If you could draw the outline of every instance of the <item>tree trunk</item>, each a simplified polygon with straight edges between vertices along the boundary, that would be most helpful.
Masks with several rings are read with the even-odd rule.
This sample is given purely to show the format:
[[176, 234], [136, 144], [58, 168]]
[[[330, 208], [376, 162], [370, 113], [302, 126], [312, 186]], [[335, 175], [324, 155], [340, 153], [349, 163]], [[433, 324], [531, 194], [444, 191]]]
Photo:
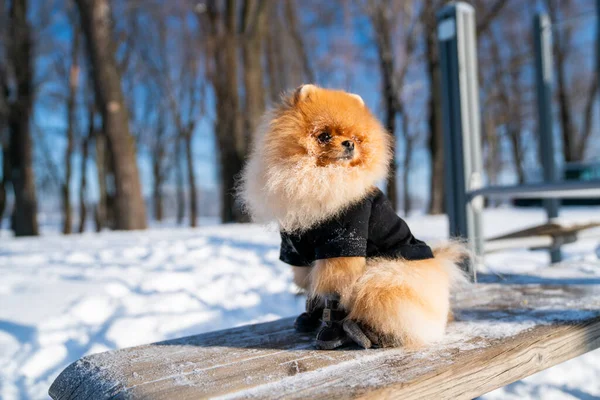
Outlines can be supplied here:
[[72, 211], [70, 199], [70, 191], [71, 169], [72, 169], [70, 160], [72, 155], [73, 149], [73, 142], [67, 144], [67, 148], [65, 152], [65, 161], [68, 160], [68, 162], [65, 166], [65, 182], [62, 184], [61, 191], [63, 214], [63, 225], [62, 230], [63, 234], [72, 234]]
[[95, 126], [94, 124], [95, 110], [93, 102], [89, 107], [88, 112], [88, 131], [87, 135], [83, 140], [81, 146], [81, 152], [82, 156], [80, 170], [79, 202], [79, 221], [78, 232], [83, 233], [85, 229], [85, 225], [87, 217], [86, 197], [87, 185], [87, 165], [89, 154], [90, 141], [95, 137]]
[[89, 143], [90, 135], [82, 141], [82, 148], [81, 171], [79, 193], [79, 219], [78, 232], [83, 233], [85, 229], [85, 225], [87, 217], [86, 199], [85, 197], [87, 189], [87, 164], [89, 152]]
[[211, 74], [216, 100], [217, 117], [215, 129], [219, 153], [221, 193], [221, 212], [222, 222], [241, 222], [248, 221], [249, 217], [242, 212], [241, 204], [235, 199], [235, 178], [241, 171], [246, 149], [245, 137], [240, 121], [238, 85], [238, 75], [236, 13], [236, 3], [232, 0], [227, 0], [224, 15], [217, 10], [215, 2], [208, 3], [208, 21], [213, 41], [211, 48], [211, 52], [215, 60], [215, 69]]
[[185, 216], [185, 206], [184, 183], [183, 172], [181, 162], [183, 156], [181, 151], [182, 145], [179, 137], [176, 141], [176, 168], [177, 204], [177, 224], [180, 225], [182, 224]]
[[[502, 167], [500, 157], [500, 151], [499, 147], [500, 143], [500, 139], [496, 131], [495, 113], [483, 111], [484, 119], [483, 130], [487, 145], [487, 153], [484, 157], [485, 168], [490, 185], [493, 186], [497, 185], [498, 181], [498, 176]], [[498, 203], [496, 200], [490, 199], [486, 199], [486, 207], [496, 207]]]
[[161, 159], [159, 155], [155, 152], [152, 158], [153, 184], [153, 196], [154, 216], [155, 220], [159, 222], [163, 220], [163, 207], [162, 184], [162, 176]]
[[568, 162], [579, 161], [576, 152], [576, 144], [575, 142], [577, 138], [570, 107], [570, 100], [568, 95], [567, 82], [565, 67], [565, 59], [562, 48], [560, 50], [560, 45], [556, 44], [555, 47], [555, 51], [557, 55], [556, 59], [557, 79], [557, 94], [559, 106], [559, 117], [562, 135], [564, 150], [565, 161]]
[[[576, 155], [577, 139], [578, 133], [574, 124], [573, 117], [570, 106], [571, 106], [568, 90], [566, 63], [569, 56], [568, 52], [571, 45], [571, 28], [567, 23], [564, 28], [559, 31], [554, 35], [552, 43], [555, 56], [555, 66], [557, 74], [557, 97], [559, 109], [559, 122], [561, 129], [563, 144], [564, 157], [566, 162], [580, 161]], [[546, 1], [551, 20], [556, 21], [563, 15], [559, 15], [559, 10], [561, 5], [569, 7], [570, 3], [563, 0], [563, 3], [558, 2]]]
[[411, 197], [410, 195], [411, 191], [409, 190], [410, 186], [409, 182], [411, 166], [413, 146], [412, 139], [408, 139], [405, 144], [404, 159], [404, 167], [402, 173], [403, 197], [403, 201], [404, 215], [407, 217], [411, 209]]
[[0, 153], [2, 157], [2, 180], [0, 180], [0, 228], [2, 227], [2, 223], [4, 214], [6, 208], [7, 188], [9, 180], [8, 174], [10, 173], [9, 155], [8, 148], [5, 148], [4, 143], [0, 143]]
[[219, 157], [221, 169], [221, 197], [222, 201], [221, 214], [223, 223], [234, 222], [247, 222], [247, 217], [243, 214], [242, 214], [239, 206], [236, 202], [232, 192], [235, 185], [235, 176], [238, 174], [242, 167], [242, 162], [237, 153], [229, 150], [220, 150]]
[[13, 0], [10, 12], [10, 37], [11, 41], [10, 54], [14, 67], [16, 82], [16, 94], [14, 102], [11, 107], [11, 115], [9, 124], [11, 172], [11, 181], [15, 195], [12, 219], [12, 228], [16, 236], [23, 236], [38, 235], [39, 231], [37, 219], [37, 203], [30, 126], [34, 95], [32, 53], [33, 49], [30, 26], [27, 20], [27, 0]]
[[109, 0], [76, 0], [80, 13], [81, 24], [84, 32], [92, 68], [97, 107], [100, 108], [103, 119], [103, 126], [111, 152], [114, 168], [115, 194], [116, 230], [146, 229], [146, 215], [136, 159], [134, 140], [129, 131], [129, 124], [128, 115], [121, 86], [121, 79], [115, 57], [115, 45], [113, 38], [110, 4]]
[[245, 89], [244, 126], [246, 135], [245, 140], [245, 154], [249, 151], [251, 144], [251, 139], [256, 130], [265, 108], [265, 87], [263, 79], [264, 74], [262, 64], [262, 50], [265, 33], [266, 6], [264, 0], [247, 0], [244, 7], [243, 46], [244, 80]]
[[430, 87], [430, 95], [428, 103], [428, 122], [430, 134], [428, 144], [431, 159], [430, 198], [429, 213], [434, 214], [440, 214], [444, 212], [444, 169], [443, 146], [443, 136], [441, 122], [441, 88], [436, 31], [436, 19], [435, 14], [436, 10], [432, 0], [427, 0], [424, 5], [425, 9], [423, 13], [424, 17], [424, 30], [426, 37], [426, 58], [427, 70]]
[[[0, 180], [0, 227], [1, 229], [5, 209], [6, 209], [7, 188], [9, 181], [11, 170], [9, 160], [9, 151], [8, 144], [2, 135], [0, 135], [0, 155], [2, 158], [2, 162], [0, 172], [2, 172], [2, 180]], [[7, 128], [9, 116], [9, 91], [6, 73], [5, 69], [0, 65], [0, 132], [4, 132]]]
[[227, 141], [229, 147], [235, 151], [235, 159], [228, 155], [227, 167], [221, 169], [226, 175], [221, 179], [224, 184], [223, 191], [224, 199], [223, 222], [248, 222], [250, 218], [242, 212], [241, 207], [235, 196], [235, 189], [236, 177], [242, 169], [247, 147], [246, 140], [242, 127], [240, 116], [239, 96], [237, 79], [238, 73], [238, 52], [236, 36], [236, 2], [228, 0], [226, 12], [226, 28], [228, 33], [225, 37], [224, 50], [224, 75], [223, 108], [229, 111], [221, 132], [221, 137], [230, 136], [234, 139], [233, 143]]
[[95, 136], [96, 162], [96, 167], [98, 179], [98, 188], [99, 192], [98, 197], [98, 202], [95, 211], [96, 231], [99, 232], [107, 225], [107, 215], [108, 197], [106, 181], [107, 172], [106, 169], [107, 151], [106, 138], [103, 132], [99, 132]]
[[301, 59], [304, 75], [307, 82], [312, 83], [316, 81], [315, 74], [311, 66], [302, 35], [300, 30], [297, 26], [297, 15], [294, 0], [286, 0], [285, 7], [285, 21], [290, 34], [295, 46], [295, 50]]
[[80, 29], [74, 26], [71, 59], [71, 67], [69, 73], [69, 92], [67, 100], [67, 143], [64, 160], [65, 164], [65, 176], [62, 188], [63, 218], [63, 234], [70, 234], [72, 231], [72, 210], [70, 198], [71, 181], [72, 173], [72, 157], [74, 148], [74, 144], [76, 109], [76, 95], [79, 82], [79, 64], [78, 62], [80, 42]]
[[512, 150], [514, 167], [517, 174], [518, 184], [523, 184], [525, 181], [525, 172], [524, 168], [523, 161], [524, 156], [522, 146], [520, 142], [521, 138], [521, 127], [517, 124], [508, 123], [507, 128], [509, 141], [511, 145]]
[[409, 134], [409, 122], [404, 103], [399, 103], [399, 114], [401, 118], [401, 127], [404, 135], [405, 143], [404, 148], [402, 177], [403, 193], [403, 203], [404, 215], [407, 216], [411, 208], [411, 201], [409, 180], [411, 168], [413, 148], [414, 146], [415, 137]]
[[[600, 88], [600, 77], [597, 72], [600, 68], [600, 35], [596, 34], [596, 37], [594, 43], [595, 50], [594, 55], [594, 69], [597, 73], [593, 73], [591, 84], [589, 88], [585, 103], [583, 115], [583, 121], [580, 138], [577, 146], [576, 155], [579, 160], [586, 160], [586, 152], [589, 146], [589, 141], [592, 136], [593, 131], [594, 109], [593, 109], [598, 99], [598, 91]], [[600, 7], [600, 4], [597, 3], [596, 7]]]
[[191, 132], [185, 133], [185, 142], [186, 160], [188, 175], [188, 179], [190, 210], [190, 227], [197, 227], [197, 216], [198, 212], [197, 207], [197, 194], [195, 178], [195, 174], [193, 162], [192, 143], [192, 136]]
[[[586, 150], [588, 150], [589, 144], [589, 140], [592, 136], [593, 130], [593, 121], [594, 115], [593, 108], [596, 103], [598, 92], [600, 81], [599, 83], [600, 78], [598, 74], [594, 74], [591, 84], [589, 88], [584, 108], [583, 117], [583, 121], [580, 138], [577, 144], [575, 155], [578, 160], [585, 160], [586, 156]], [[597, 44], [595, 48], [599, 48]], [[597, 66], [595, 70], [599, 70]]]
[[278, 66], [278, 49], [276, 45], [275, 30], [275, 19], [273, 24], [269, 24], [269, 30], [266, 36], [266, 62], [268, 81], [269, 98], [272, 103], [276, 103], [279, 99], [283, 91], [283, 85], [281, 81]]
[[386, 193], [395, 211], [398, 206], [397, 181], [396, 140], [396, 117], [398, 109], [396, 88], [394, 82], [396, 72], [394, 64], [392, 51], [390, 22], [387, 14], [388, 10], [381, 4], [372, 4], [371, 18], [375, 32], [383, 90], [385, 111], [385, 122], [386, 128], [392, 139], [392, 154], [389, 171], [386, 183]]
[[396, 113], [392, 105], [389, 104], [389, 99], [386, 94], [386, 128], [392, 137], [392, 155], [391, 157], [389, 171], [386, 182], [386, 192], [387, 196], [394, 208], [394, 210], [397, 210], [398, 204], [397, 181], [397, 168], [395, 124]]
[[162, 221], [164, 217], [163, 200], [163, 183], [165, 175], [164, 171], [163, 171], [164, 159], [166, 153], [165, 146], [166, 144], [163, 138], [165, 133], [164, 121], [163, 114], [163, 110], [159, 110], [159, 115], [156, 124], [155, 138], [151, 147], [151, 155], [153, 183], [152, 192], [153, 214], [156, 221]]

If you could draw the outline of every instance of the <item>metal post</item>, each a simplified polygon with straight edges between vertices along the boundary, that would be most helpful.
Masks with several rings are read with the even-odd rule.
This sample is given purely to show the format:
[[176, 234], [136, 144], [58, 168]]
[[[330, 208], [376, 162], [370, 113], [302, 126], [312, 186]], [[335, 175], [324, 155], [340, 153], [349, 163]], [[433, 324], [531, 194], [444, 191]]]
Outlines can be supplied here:
[[[483, 207], [483, 199], [479, 198], [469, 202], [467, 192], [481, 188], [482, 182], [482, 164], [480, 134], [480, 117], [475, 22], [475, 12], [473, 7], [466, 3], [459, 2], [443, 7], [437, 15], [438, 23], [437, 31], [439, 43], [440, 70], [442, 86], [442, 113], [444, 132], [444, 158], [445, 162], [446, 206], [449, 220], [450, 236], [467, 237], [476, 255], [475, 264], [482, 260], [484, 245], [481, 224], [481, 211]], [[472, 262], [469, 268], [475, 279], [476, 266]]]
[[[552, 126], [552, 112], [551, 108], [552, 88], [552, 71], [553, 67], [552, 52], [552, 26], [547, 14], [539, 14], [534, 17], [534, 43], [536, 67], [537, 104], [538, 112], [538, 133], [540, 148], [540, 156], [543, 169], [544, 182], [548, 183], [555, 182], [559, 180], [555, 159], [556, 149]], [[559, 199], [544, 199], [544, 204], [547, 214], [548, 220], [558, 217]], [[550, 250], [551, 262], [553, 263], [561, 261], [561, 253], [560, 248]]]

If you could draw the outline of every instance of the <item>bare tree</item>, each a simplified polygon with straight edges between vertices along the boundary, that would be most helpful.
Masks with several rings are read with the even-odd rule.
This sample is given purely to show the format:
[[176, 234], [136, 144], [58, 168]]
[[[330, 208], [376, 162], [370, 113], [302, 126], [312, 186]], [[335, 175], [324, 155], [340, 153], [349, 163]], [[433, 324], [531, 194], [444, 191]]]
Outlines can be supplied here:
[[391, 23], [390, 19], [392, 11], [388, 6], [379, 1], [369, 1], [369, 12], [375, 33], [377, 47], [379, 56], [379, 60], [383, 90], [385, 114], [385, 126], [393, 139], [392, 146], [393, 150], [390, 162], [390, 171], [387, 178], [386, 187], [386, 194], [394, 208], [398, 206], [397, 183], [396, 135], [396, 116], [398, 112], [398, 105], [396, 81], [396, 73], [391, 41]]
[[431, 162], [430, 195], [429, 213], [434, 214], [439, 214], [443, 212], [444, 208], [444, 167], [441, 116], [441, 84], [439, 66], [439, 58], [437, 45], [436, 28], [436, 18], [435, 14], [441, 3], [436, 0], [425, 0], [423, 6], [422, 19], [423, 31], [425, 35], [425, 56], [427, 73], [429, 80], [430, 95], [428, 106], [428, 115], [429, 137], [428, 144]]
[[[265, 0], [267, 25], [265, 35], [265, 61], [267, 72], [267, 89], [270, 102], [277, 102], [285, 91], [304, 83], [317, 83], [316, 67], [309, 52], [310, 46], [307, 45], [308, 33], [311, 29], [302, 26], [302, 20], [297, 16], [307, 11], [307, 8], [319, 6], [308, 2], [299, 2], [292, 0], [279, 1]], [[320, 14], [318, 23], [326, 26], [333, 23], [328, 17], [324, 17], [322, 22]], [[333, 8], [337, 2], [327, 2], [320, 5]]]
[[0, 62], [0, 154], [2, 161], [0, 172], [2, 172], [2, 178], [0, 181], [0, 225], [1, 227], [7, 200], [7, 187], [9, 183], [10, 165], [9, 166], [8, 131], [9, 106], [8, 101], [9, 91], [7, 73], [3, 66], [5, 64]]
[[[553, 39], [553, 45], [555, 57], [555, 66], [557, 74], [557, 97], [559, 109], [559, 119], [563, 142], [565, 161], [571, 162], [584, 160], [592, 131], [593, 105], [597, 99], [599, 84], [597, 73], [591, 73], [582, 89], [584, 102], [580, 110], [574, 110], [575, 106], [573, 92], [570, 88], [574, 87], [573, 78], [580, 78], [584, 72], [580, 70], [569, 79], [568, 64], [570, 60], [575, 59], [574, 54], [575, 47], [573, 41], [575, 25], [568, 21], [556, 30]], [[546, 0], [552, 21], [557, 21], [578, 15], [577, 2], [570, 0], [557, 1], [553, 0]], [[578, 125], [575, 115], [581, 112], [582, 120]], [[576, 96], [580, 96], [580, 92], [576, 92]]]
[[115, 46], [112, 35], [111, 14], [111, 7], [108, 0], [77, 0], [82, 28], [85, 36], [92, 72], [96, 97], [96, 103], [101, 113], [103, 121], [103, 127], [112, 156], [112, 164], [114, 168], [116, 229], [146, 229], [146, 216], [144, 200], [142, 194], [136, 158], [134, 142], [129, 130], [128, 114], [121, 86], [121, 79], [114, 53]]
[[4, 149], [7, 147], [4, 143], [0, 143], [0, 150], [2, 154], [2, 178], [0, 181], [0, 227], [2, 224], [2, 222], [7, 200], [7, 188], [9, 180], [7, 176], [9, 171], [8, 158], [8, 151]]
[[178, 221], [182, 220], [184, 211], [182, 158], [186, 168], [190, 227], [197, 226], [199, 213], [198, 202], [198, 194], [194, 162], [193, 143], [198, 123], [205, 113], [205, 81], [203, 61], [206, 61], [202, 47], [202, 39], [189, 20], [189, 10], [184, 8], [172, 10], [165, 9], [163, 14], [170, 13], [170, 17], [180, 22], [174, 26], [170, 26], [162, 15], [155, 16], [155, 29], [144, 42], [140, 44], [142, 58], [152, 83], [157, 89], [156, 95], [163, 95], [165, 101], [155, 105], [158, 115], [155, 128], [151, 130], [153, 134], [151, 154], [152, 153], [155, 206], [155, 215], [163, 214], [156, 207], [162, 205], [162, 186], [167, 175], [165, 159], [165, 149], [168, 141], [166, 123], [164, 112], [168, 113], [169, 121], [173, 122], [175, 133], [174, 145], [177, 156], [175, 161], [177, 185]]
[[153, 213], [155, 221], [162, 221], [164, 217], [164, 208], [163, 204], [164, 194], [164, 184], [169, 172], [166, 166], [166, 158], [169, 150], [167, 140], [166, 116], [163, 107], [158, 106], [155, 110], [157, 115], [155, 119], [151, 121], [153, 126], [146, 129], [150, 136], [148, 145], [149, 147], [152, 169], [152, 187]]
[[[480, 18], [479, 26], [480, 32], [478, 36], [479, 79], [482, 104], [482, 132], [485, 170], [490, 184], [498, 184], [503, 171], [507, 166], [513, 171], [517, 181], [521, 183], [526, 181], [527, 177], [528, 164], [537, 158], [531, 156], [537, 152], [537, 137], [534, 133], [535, 119], [535, 102], [533, 74], [533, 45], [531, 27], [532, 16], [535, 8], [534, 4], [510, 1], [500, 9], [491, 7], [488, 11], [485, 2], [480, 2], [478, 13], [483, 14], [494, 14], [492, 18], [483, 18], [489, 22], [496, 21], [494, 28], [490, 29], [491, 25], [484, 29]], [[501, 203], [489, 202], [493, 206]]]
[[87, 164], [89, 156], [89, 148], [96, 135], [95, 118], [95, 105], [92, 99], [88, 105], [88, 131], [86, 136], [81, 139], [81, 158], [80, 173], [79, 196], [79, 219], [78, 232], [80, 233], [84, 232], [87, 218], [86, 191], [87, 193]]
[[259, 123], [259, 121], [265, 109], [265, 96], [264, 73], [262, 65], [263, 43], [266, 31], [266, 23], [267, 11], [266, 0], [246, 0], [243, 5], [243, 12], [241, 28], [244, 81], [244, 128], [246, 133], [245, 144], [246, 148], [243, 152], [248, 153], [252, 135], [255, 131]]
[[182, 224], [185, 216], [185, 198], [183, 170], [182, 164], [181, 160], [183, 159], [183, 146], [181, 142], [181, 138], [177, 137], [175, 141], [176, 150], [175, 151], [176, 157], [175, 161], [176, 189], [176, 201], [177, 209], [176, 214], [177, 224], [180, 225]]
[[238, 72], [239, 66], [237, 54], [238, 50], [237, 36], [238, 28], [236, 1], [226, 0], [224, 7], [219, 7], [216, 1], [209, 1], [205, 12], [199, 13], [200, 25], [207, 28], [205, 34], [208, 40], [208, 54], [213, 58], [213, 63], [208, 73], [215, 94], [216, 104], [216, 116], [215, 131], [219, 153], [219, 164], [221, 191], [221, 217], [223, 222], [247, 221], [248, 217], [242, 212], [241, 206], [236, 200], [234, 192], [237, 176], [241, 170], [247, 145], [240, 115], [240, 102], [238, 90]]
[[65, 150], [64, 159], [65, 170], [64, 181], [62, 185], [63, 227], [63, 234], [70, 234], [72, 231], [72, 210], [70, 197], [72, 170], [72, 158], [75, 146], [76, 104], [76, 96], [80, 78], [79, 52], [80, 46], [80, 29], [73, 17], [73, 37], [71, 53], [71, 63], [68, 75], [67, 117], [67, 130], [66, 134], [67, 140], [67, 145]]
[[285, 88], [285, 80], [283, 68], [283, 60], [281, 48], [281, 36], [283, 29], [277, 14], [277, 8], [273, 7], [268, 11], [268, 15], [270, 23], [267, 26], [267, 31], [265, 39], [267, 76], [268, 80], [269, 98], [270, 102], [274, 103], [278, 101]]
[[[153, 80], [145, 82], [145, 90], [144, 99], [138, 102], [142, 104], [139, 113], [139, 119], [136, 123], [139, 132], [136, 136], [140, 151], [146, 150], [150, 159], [152, 176], [152, 195], [153, 216], [156, 221], [162, 221], [164, 217], [164, 185], [170, 171], [170, 165], [179, 162], [179, 154], [173, 158], [170, 164], [167, 159], [172, 147], [172, 142], [183, 138], [181, 133], [177, 132], [173, 135], [169, 135], [169, 131], [176, 131], [176, 129], [168, 129], [167, 122], [171, 116], [167, 105], [168, 101], [164, 99], [165, 92], [163, 87], [155, 84], [161, 84], [162, 75], [158, 74], [158, 82]], [[159, 52], [162, 57], [163, 52]]]
[[[482, 90], [482, 125], [483, 155], [484, 167], [490, 184], [494, 185], [498, 183], [498, 178], [501, 172], [502, 166], [502, 140], [500, 127], [503, 120], [498, 103], [499, 95], [498, 85], [495, 80], [499, 74], [500, 68], [496, 63], [494, 57], [491, 57], [487, 54], [490, 46], [480, 46], [484, 51], [480, 50], [479, 54], [480, 58], [479, 79]], [[488, 41], [483, 41], [486, 45]]]
[[303, 38], [299, 27], [297, 18], [296, 5], [293, 0], [285, 0], [285, 20], [289, 33], [294, 44], [295, 50], [299, 56], [302, 64], [304, 75], [309, 82], [315, 82], [316, 76], [312, 66], [306, 49], [305, 42]]
[[95, 207], [94, 214], [95, 219], [96, 231], [100, 232], [103, 228], [107, 227], [112, 229], [116, 228], [115, 214], [113, 206], [114, 204], [114, 188], [109, 188], [108, 183], [113, 181], [112, 176], [112, 160], [107, 137], [104, 129], [99, 129], [95, 134], [94, 140], [95, 148], [95, 157], [98, 187], [98, 201]]
[[511, 50], [505, 52], [505, 56], [500, 54], [500, 49], [499, 38], [494, 34], [490, 34], [490, 45], [491, 65], [490, 67], [493, 72], [493, 79], [496, 84], [496, 98], [498, 111], [498, 115], [503, 126], [505, 134], [510, 146], [514, 168], [517, 176], [517, 183], [525, 183], [525, 169], [524, 165], [525, 151], [523, 139], [523, 122], [525, 106], [523, 93], [526, 89], [520, 78], [522, 67], [522, 63], [519, 59], [520, 55]]
[[[6, 66], [8, 63], [7, 54], [7, 46], [0, 45], [0, 156], [2, 159], [2, 164], [0, 164], [0, 172], [2, 175], [0, 182], [0, 226], [1, 228], [7, 200], [7, 189], [9, 182], [10, 167], [8, 162], [9, 160], [8, 120], [10, 115], [9, 98], [10, 93], [8, 83], [8, 72]], [[8, 43], [8, 33], [6, 28], [8, 25], [8, 4], [5, 0], [0, 3], [0, 44]]]
[[[402, 183], [403, 187], [403, 205], [405, 214], [409, 214], [410, 206], [409, 179], [413, 148], [416, 137], [411, 131], [408, 111], [402, 93], [415, 50], [416, 40], [414, 33], [417, 21], [412, 3], [402, 2], [394, 3], [391, 8], [389, 3], [376, 0], [371, 0], [368, 5], [370, 18], [375, 32], [375, 40], [377, 45], [384, 97], [386, 127], [394, 139], [394, 152], [391, 160], [390, 171], [387, 181], [387, 195], [392, 203], [396, 207], [398, 203], [396, 141], [396, 118], [400, 117], [401, 124], [400, 128], [404, 143]], [[394, 54], [392, 37], [399, 37], [397, 46], [403, 50], [403, 56], [398, 69]], [[395, 32], [393, 26], [401, 26], [400, 31]], [[393, 14], [397, 19], [392, 21]]]
[[33, 145], [31, 136], [30, 125], [35, 91], [33, 80], [34, 76], [32, 54], [33, 48], [31, 27], [27, 19], [28, 0], [13, 0], [10, 7], [9, 16], [9, 47], [7, 53], [12, 65], [12, 73], [14, 77], [14, 93], [7, 93], [14, 99], [6, 101], [9, 105], [9, 162], [11, 171], [10, 179], [15, 195], [15, 201], [12, 217], [12, 228], [16, 236], [38, 235], [39, 231], [37, 220], [37, 202], [32, 150]]

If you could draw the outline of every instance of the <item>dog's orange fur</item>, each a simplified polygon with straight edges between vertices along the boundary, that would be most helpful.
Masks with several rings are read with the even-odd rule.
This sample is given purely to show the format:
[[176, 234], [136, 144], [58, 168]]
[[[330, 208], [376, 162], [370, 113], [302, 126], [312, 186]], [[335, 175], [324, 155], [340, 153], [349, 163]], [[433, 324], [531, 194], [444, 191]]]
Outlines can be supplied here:
[[352, 293], [352, 289], [357, 280], [361, 277], [365, 270], [366, 266], [366, 259], [363, 257], [342, 257], [338, 258], [325, 259], [316, 261], [311, 273], [311, 294], [318, 296], [325, 296], [329, 294], [339, 294], [342, 306], [347, 305], [350, 301]]
[[[339, 91], [322, 89], [312, 85], [305, 85], [282, 101], [274, 110], [267, 114], [254, 141], [254, 148], [242, 175], [240, 193], [245, 206], [255, 221], [262, 222], [276, 220], [282, 229], [289, 232], [306, 230], [331, 217], [365, 196], [375, 183], [386, 177], [391, 155], [390, 138], [388, 134], [358, 96]], [[351, 159], [345, 159], [341, 143], [347, 140], [354, 142], [355, 151]], [[318, 138], [324, 131], [332, 136], [330, 143], [321, 143]]]
[[447, 323], [451, 317], [450, 302], [450, 289], [457, 283], [465, 280], [463, 275], [456, 265], [466, 254], [462, 245], [454, 244], [442, 248], [434, 249], [434, 259], [413, 261], [401, 260], [385, 260], [379, 259], [369, 260], [366, 273], [354, 284], [352, 299], [349, 305], [350, 314], [348, 318], [361, 322], [386, 335], [395, 338], [397, 344], [412, 348], [417, 348], [441, 339]]
[[296, 285], [300, 288], [304, 290], [309, 290], [310, 285], [310, 281], [309, 276], [312, 268], [308, 267], [304, 267], [292, 266], [293, 274], [293, 280]]
[[[266, 116], [254, 141], [254, 148], [242, 175], [240, 190], [243, 202], [255, 221], [263, 222], [275, 220], [284, 232], [302, 232], [337, 214], [366, 196], [376, 183], [386, 177], [391, 155], [390, 137], [359, 96], [341, 91], [323, 89], [312, 85], [304, 85], [288, 96]], [[367, 325], [372, 329], [395, 339], [397, 344], [416, 348], [440, 339], [451, 314], [449, 303], [451, 285], [464, 279], [457, 264], [465, 254], [465, 247], [455, 242], [434, 250], [435, 259], [418, 261], [352, 258], [338, 258], [316, 261], [310, 276], [311, 295], [318, 296], [334, 293], [341, 295], [341, 305], [350, 312], [348, 317]], [[301, 271], [297, 266], [294, 270], [295, 280], [305, 287], [308, 267]], [[351, 140], [356, 148], [351, 157], [346, 159], [342, 143]], [[319, 140], [319, 135], [326, 132], [332, 137], [326, 144]]]

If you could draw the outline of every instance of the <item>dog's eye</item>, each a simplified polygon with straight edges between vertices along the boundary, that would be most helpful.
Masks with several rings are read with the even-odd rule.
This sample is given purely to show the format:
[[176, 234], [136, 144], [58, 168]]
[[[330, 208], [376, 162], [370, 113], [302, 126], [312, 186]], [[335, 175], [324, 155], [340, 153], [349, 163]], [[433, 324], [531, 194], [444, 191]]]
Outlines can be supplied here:
[[321, 143], [325, 144], [329, 142], [331, 139], [331, 135], [327, 132], [322, 132], [318, 137], [318, 141]]

